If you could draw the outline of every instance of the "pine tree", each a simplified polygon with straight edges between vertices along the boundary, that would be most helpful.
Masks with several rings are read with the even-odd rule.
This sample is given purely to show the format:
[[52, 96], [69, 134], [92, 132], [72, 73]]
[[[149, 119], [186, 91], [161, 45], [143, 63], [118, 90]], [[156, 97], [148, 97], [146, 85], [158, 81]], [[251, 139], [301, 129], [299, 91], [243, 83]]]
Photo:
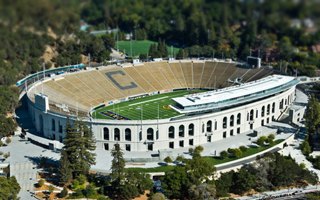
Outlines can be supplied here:
[[60, 173], [60, 181], [65, 184], [67, 184], [71, 181], [72, 177], [72, 171], [69, 160], [68, 159], [68, 155], [65, 150], [62, 150], [61, 154], [60, 163], [59, 171]]
[[91, 151], [95, 150], [95, 143], [93, 137], [92, 130], [87, 127], [87, 125], [81, 122], [75, 122], [72, 127], [67, 121], [66, 136], [64, 140], [64, 145], [65, 145], [63, 149], [67, 156], [68, 160], [70, 164], [70, 168], [72, 172], [72, 177], [75, 178], [81, 174], [87, 175], [91, 165], [95, 163], [95, 154]]
[[111, 169], [111, 176], [112, 180], [118, 183], [119, 184], [123, 183], [123, 182], [125, 175], [125, 161], [123, 157], [123, 153], [122, 149], [121, 149], [119, 144], [115, 144], [114, 147], [114, 148], [111, 153], [111, 154], [113, 157]]

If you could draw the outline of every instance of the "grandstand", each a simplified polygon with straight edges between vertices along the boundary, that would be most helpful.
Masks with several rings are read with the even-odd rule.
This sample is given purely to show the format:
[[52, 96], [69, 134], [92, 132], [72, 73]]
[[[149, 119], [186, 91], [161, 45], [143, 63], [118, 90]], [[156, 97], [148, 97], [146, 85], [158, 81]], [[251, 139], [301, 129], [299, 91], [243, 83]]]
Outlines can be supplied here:
[[[135, 66], [129, 65], [125, 67], [117, 66], [110, 66], [99, 68], [96, 70], [83, 71], [65, 75], [61, 78], [54, 77], [44, 82], [43, 86], [45, 89], [44, 94], [48, 96], [51, 102], [59, 102], [63, 99], [62, 103], [67, 105], [72, 109], [79, 109], [83, 111], [88, 112], [92, 107], [103, 104], [107, 105], [118, 100], [125, 100], [131, 96], [136, 96], [158, 92], [169, 92], [173, 89], [194, 88], [211, 89], [220, 88], [233, 85], [227, 79], [234, 79], [238, 77], [242, 78], [244, 82], [256, 80], [268, 75], [273, 72], [265, 68], [255, 69], [240, 67], [233, 63], [228, 63], [205, 61], [207, 62], [192, 61], [184, 61], [176, 62], [157, 62], [145, 63]], [[34, 87], [29, 93], [30, 98], [33, 99], [34, 94], [40, 91], [39, 87]], [[123, 88], [123, 86], [128, 87], [130, 88]]]
[[[44, 137], [62, 141], [67, 119], [74, 120], [80, 118], [88, 123], [91, 127], [95, 136], [98, 149], [110, 150], [115, 143], [119, 143], [122, 148], [127, 151], [153, 151], [189, 147], [219, 140], [257, 128], [278, 119], [283, 115], [295, 98], [295, 79], [291, 78], [293, 82], [289, 84], [281, 82], [279, 87], [268, 88], [264, 91], [262, 86], [251, 87], [253, 83], [259, 83], [272, 73], [272, 69], [264, 67], [258, 68], [248, 68], [243, 65], [233, 62], [189, 60], [181, 61], [167, 61], [103, 66], [48, 77], [28, 87], [27, 94], [27, 101], [30, 115], [38, 133]], [[209, 105], [193, 105], [188, 106], [180, 99], [195, 98], [197, 97]], [[206, 95], [218, 95], [223, 102], [211, 102], [206, 100]], [[246, 96], [233, 96], [235, 94], [246, 94]], [[255, 92], [250, 94], [246, 91]], [[247, 90], [242, 88], [248, 86]], [[232, 96], [234, 99], [227, 99]]]

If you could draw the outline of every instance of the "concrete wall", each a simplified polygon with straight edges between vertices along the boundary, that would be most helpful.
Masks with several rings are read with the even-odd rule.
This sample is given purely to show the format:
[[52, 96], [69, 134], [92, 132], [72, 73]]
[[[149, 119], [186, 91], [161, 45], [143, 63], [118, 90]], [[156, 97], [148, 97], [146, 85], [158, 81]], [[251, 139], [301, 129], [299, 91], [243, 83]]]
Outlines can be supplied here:
[[[119, 143], [124, 150], [130, 146], [130, 151], [149, 151], [148, 147], [154, 151], [170, 149], [170, 144], [173, 144], [172, 148], [188, 147], [192, 147], [203, 144], [220, 140], [238, 134], [257, 128], [279, 118], [290, 104], [295, 100], [295, 86], [290, 89], [272, 97], [245, 105], [214, 113], [181, 119], [145, 120], [142, 122], [138, 120], [93, 120], [86, 119], [91, 126], [95, 136], [98, 149], [105, 149], [106, 146], [110, 151], [115, 143]], [[60, 141], [62, 141], [64, 136], [65, 128], [67, 117], [50, 111], [45, 112], [41, 110], [30, 101], [28, 103], [29, 111], [37, 131], [44, 137]], [[171, 126], [175, 129], [174, 138], [168, 138], [168, 131]], [[188, 135], [188, 128], [190, 124], [194, 124], [194, 135]], [[126, 129], [131, 131], [131, 141], [125, 140], [125, 133]], [[147, 140], [147, 131], [153, 129], [153, 140]], [[104, 140], [104, 130], [106, 127], [109, 131], [109, 140]], [[180, 126], [184, 126], [184, 136], [180, 137], [178, 132]], [[207, 131], [209, 121], [212, 121], [212, 130]], [[119, 128], [120, 138], [115, 139], [115, 133]], [[241, 121], [237, 125], [237, 115], [241, 113]], [[229, 123], [233, 115], [234, 120], [233, 126]], [[222, 125], [225, 117], [227, 122], [225, 127]], [[264, 116], [261, 115], [264, 106]], [[274, 103], [274, 110], [271, 108]], [[268, 113], [268, 104], [270, 108]], [[283, 105], [280, 110], [281, 103]], [[250, 120], [251, 113], [253, 114]]]

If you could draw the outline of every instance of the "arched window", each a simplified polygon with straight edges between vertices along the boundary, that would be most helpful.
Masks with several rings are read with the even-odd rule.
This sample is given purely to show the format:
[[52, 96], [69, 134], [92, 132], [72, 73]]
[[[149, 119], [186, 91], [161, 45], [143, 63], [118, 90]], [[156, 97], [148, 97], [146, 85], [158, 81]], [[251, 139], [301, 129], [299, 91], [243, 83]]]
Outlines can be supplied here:
[[179, 128], [179, 137], [184, 137], [185, 132], [184, 127], [184, 125], [180, 125]]
[[52, 131], [55, 131], [56, 129], [55, 125], [55, 121], [56, 120], [52, 119]]
[[153, 128], [148, 128], [147, 131], [147, 140], [154, 140], [154, 132]]
[[261, 115], [261, 117], [264, 117], [265, 113], [265, 106], [262, 106]]
[[104, 140], [109, 140], [109, 129], [106, 127], [104, 127], [103, 130], [103, 136]]
[[207, 132], [212, 132], [212, 122], [210, 119], [207, 123]]
[[231, 115], [230, 120], [230, 125], [231, 127], [234, 126], [234, 115]]
[[168, 137], [170, 138], [174, 138], [175, 136], [175, 128], [172, 126], [170, 126], [168, 132]]
[[224, 117], [223, 120], [223, 128], [227, 128], [227, 117]]
[[269, 115], [270, 113], [270, 103], [269, 105], [268, 103], [267, 108], [266, 114]]
[[272, 113], [276, 112], [275, 111], [275, 102], [273, 102], [272, 107]]
[[241, 113], [238, 113], [237, 116], [237, 125], [241, 124]]
[[251, 109], [250, 114], [250, 120], [251, 122], [254, 118], [254, 111], [255, 110]]
[[117, 128], [115, 128], [114, 131], [114, 140], [116, 141], [120, 141], [120, 130]]
[[125, 130], [125, 140], [127, 141], [131, 141], [131, 129], [127, 128]]
[[189, 136], [193, 136], [194, 134], [194, 124], [189, 124], [188, 131]]

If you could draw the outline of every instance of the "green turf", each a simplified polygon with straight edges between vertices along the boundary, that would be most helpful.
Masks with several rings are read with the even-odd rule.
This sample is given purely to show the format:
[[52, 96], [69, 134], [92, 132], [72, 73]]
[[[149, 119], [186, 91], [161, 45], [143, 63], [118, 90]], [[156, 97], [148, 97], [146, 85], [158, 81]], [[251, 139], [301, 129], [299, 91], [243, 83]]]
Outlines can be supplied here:
[[202, 90], [183, 90], [179, 91], [176, 91], [168, 93], [161, 94], [149, 96], [120, 103], [97, 109], [92, 115], [94, 118], [101, 119], [114, 119], [102, 114], [102, 112], [110, 111], [119, 115], [127, 118], [131, 120], [141, 120], [142, 116], [142, 120], [157, 119], [159, 114], [159, 119], [171, 118], [175, 116], [182, 115], [169, 107], [169, 105], [174, 105], [173, 97], [180, 97], [192, 93], [205, 92]]
[[[207, 161], [213, 165], [216, 165], [229, 162], [256, 154], [270, 148], [284, 141], [283, 139], [275, 140], [273, 144], [268, 146], [252, 147], [248, 148], [245, 152], [243, 152], [241, 157], [237, 158], [233, 157], [229, 157], [222, 159], [218, 157], [204, 157]], [[161, 166], [153, 168], [128, 168], [129, 171], [144, 172], [144, 173], [159, 172], [166, 172], [171, 170], [176, 166], [167, 165], [169, 166]]]
[[[127, 54], [128, 56], [138, 56], [141, 54], [145, 54], [147, 55], [151, 44], [157, 43], [156, 42], [148, 40], [133, 40], [131, 41], [117, 41], [115, 47], [118, 48], [119, 48], [119, 50]], [[180, 48], [173, 47], [172, 50], [173, 55], [175, 55], [178, 53], [179, 49]], [[171, 46], [167, 46], [169, 55], [171, 55]], [[132, 55], [131, 54], [131, 43], [132, 45]]]

